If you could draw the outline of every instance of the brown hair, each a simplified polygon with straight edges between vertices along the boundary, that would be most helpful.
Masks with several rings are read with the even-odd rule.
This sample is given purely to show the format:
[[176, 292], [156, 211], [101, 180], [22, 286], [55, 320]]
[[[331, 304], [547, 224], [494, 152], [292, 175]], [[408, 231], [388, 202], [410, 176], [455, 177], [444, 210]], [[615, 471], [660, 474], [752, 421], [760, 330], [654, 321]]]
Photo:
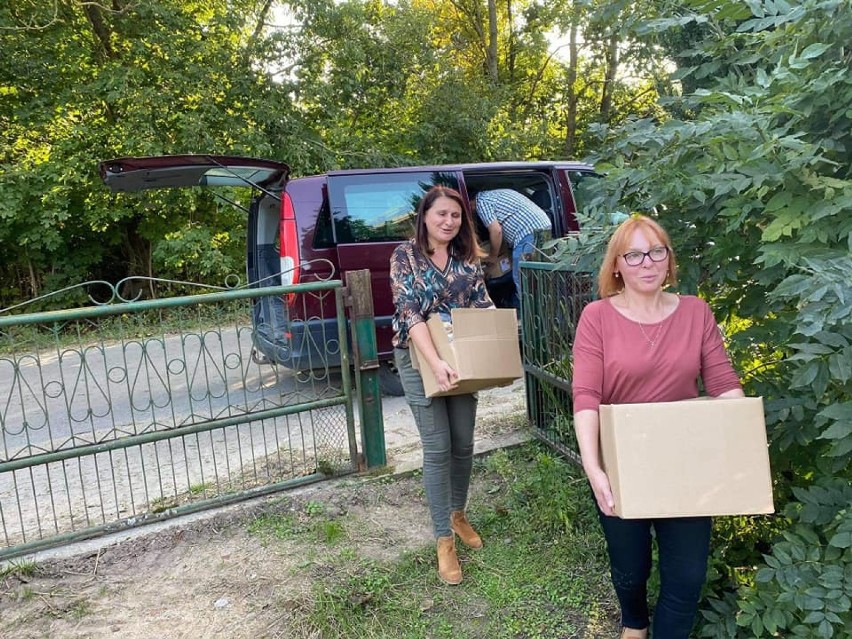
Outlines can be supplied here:
[[451, 240], [449, 247], [451, 254], [455, 257], [468, 262], [472, 262], [485, 255], [478, 244], [471, 214], [462, 196], [457, 190], [443, 186], [434, 186], [424, 194], [417, 209], [415, 220], [415, 235], [414, 242], [417, 247], [426, 254], [430, 255], [435, 251], [429, 246], [428, 235], [425, 223], [425, 215], [438, 198], [445, 197], [451, 199], [460, 205], [462, 213], [461, 224], [458, 234]]
[[622, 279], [616, 276], [617, 266], [617, 258], [627, 252], [632, 235], [637, 230], [641, 230], [650, 241], [657, 240], [669, 249], [669, 259], [667, 276], [664, 285], [677, 285], [677, 262], [668, 234], [658, 222], [646, 216], [636, 214], [621, 223], [610, 239], [607, 248], [598, 276], [598, 291], [601, 298], [612, 296], [622, 291], [624, 287]]

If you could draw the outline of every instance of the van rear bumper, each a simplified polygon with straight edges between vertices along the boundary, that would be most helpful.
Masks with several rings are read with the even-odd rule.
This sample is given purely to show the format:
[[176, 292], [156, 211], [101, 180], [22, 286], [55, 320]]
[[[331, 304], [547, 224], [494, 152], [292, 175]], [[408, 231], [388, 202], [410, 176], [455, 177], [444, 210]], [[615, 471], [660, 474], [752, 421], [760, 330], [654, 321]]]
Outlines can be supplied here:
[[271, 326], [267, 324], [255, 325], [254, 344], [256, 349], [272, 363], [294, 370], [314, 370], [340, 366], [341, 356], [336, 319], [297, 321], [290, 322], [285, 326]]
[[[273, 363], [295, 370], [315, 370], [340, 367], [341, 363], [341, 352], [336, 318], [331, 319], [297, 320], [289, 322], [285, 329], [262, 324], [255, 327], [254, 336], [254, 345], [259, 352]], [[392, 349], [382, 352], [380, 347], [379, 360], [391, 360], [393, 356]], [[391, 317], [375, 319], [378, 327], [386, 327], [390, 325]], [[351, 354], [351, 328], [347, 319], [347, 329], [348, 349]]]

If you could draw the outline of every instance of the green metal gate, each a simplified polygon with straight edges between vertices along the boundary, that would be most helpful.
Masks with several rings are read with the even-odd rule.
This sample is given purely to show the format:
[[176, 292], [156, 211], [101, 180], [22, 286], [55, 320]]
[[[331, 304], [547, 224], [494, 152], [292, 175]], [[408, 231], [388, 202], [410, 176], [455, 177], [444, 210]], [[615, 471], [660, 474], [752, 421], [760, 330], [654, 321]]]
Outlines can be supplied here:
[[589, 273], [576, 271], [565, 265], [542, 262], [520, 262], [522, 296], [521, 303], [522, 334], [528, 417], [538, 437], [574, 461], [579, 462], [575, 433], [573, 429], [571, 383], [573, 369], [572, 346], [578, 320], [583, 307], [594, 297], [594, 276]]
[[[143, 301], [112, 303], [70, 310], [0, 317], [0, 560], [64, 543], [233, 502], [358, 469], [358, 462], [342, 283], [337, 281], [234, 290]], [[253, 353], [252, 309], [263, 297], [335, 297], [337, 334], [325, 336], [324, 347], [339, 350], [341, 366], [332, 368], [313, 361], [310, 371], [296, 371], [262, 362]]]

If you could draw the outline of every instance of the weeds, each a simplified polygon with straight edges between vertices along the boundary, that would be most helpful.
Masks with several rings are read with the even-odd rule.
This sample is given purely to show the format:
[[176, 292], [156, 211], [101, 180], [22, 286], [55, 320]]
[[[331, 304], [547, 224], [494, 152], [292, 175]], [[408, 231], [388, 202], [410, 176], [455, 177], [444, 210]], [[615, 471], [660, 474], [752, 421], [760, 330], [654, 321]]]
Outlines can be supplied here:
[[149, 509], [151, 513], [160, 513], [175, 508], [179, 505], [177, 499], [173, 497], [159, 497], [151, 500], [149, 504]]
[[214, 486], [211, 482], [204, 483], [200, 483], [189, 486], [189, 494], [196, 495], [204, 493], [209, 490], [213, 490]]
[[248, 527], [248, 532], [260, 538], [265, 542], [275, 539], [280, 540], [292, 539], [306, 534], [327, 545], [333, 545], [339, 543], [346, 535], [345, 525], [340, 521], [332, 518], [325, 518], [326, 508], [321, 502], [313, 501], [308, 501], [301, 511], [265, 514], [255, 519]]
[[345, 536], [345, 530], [343, 525], [338, 521], [328, 521], [322, 523], [322, 537], [325, 543], [331, 545], [338, 543]]
[[79, 620], [92, 614], [91, 604], [85, 600], [80, 600], [73, 603], [68, 610], [69, 613], [72, 618]]
[[0, 579], [10, 576], [25, 577], [30, 577], [34, 576], [37, 570], [37, 565], [34, 561], [28, 560], [24, 560], [16, 562], [11, 562], [0, 569]]

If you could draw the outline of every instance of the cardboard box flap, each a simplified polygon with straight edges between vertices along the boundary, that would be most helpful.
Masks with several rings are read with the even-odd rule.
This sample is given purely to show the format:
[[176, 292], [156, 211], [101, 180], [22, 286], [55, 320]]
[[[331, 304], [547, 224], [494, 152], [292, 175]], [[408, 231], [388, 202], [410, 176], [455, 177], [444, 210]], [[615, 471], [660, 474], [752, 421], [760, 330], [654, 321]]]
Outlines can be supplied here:
[[[458, 308], [452, 310], [452, 318], [454, 339], [492, 339], [502, 337], [517, 339], [518, 328], [516, 312], [512, 309], [492, 309]], [[483, 314], [483, 310], [490, 311]]]
[[440, 358], [449, 362], [454, 360], [454, 354], [452, 344], [444, 327], [443, 322], [439, 315], [436, 314], [431, 316], [427, 322], [429, 329], [433, 344]]

